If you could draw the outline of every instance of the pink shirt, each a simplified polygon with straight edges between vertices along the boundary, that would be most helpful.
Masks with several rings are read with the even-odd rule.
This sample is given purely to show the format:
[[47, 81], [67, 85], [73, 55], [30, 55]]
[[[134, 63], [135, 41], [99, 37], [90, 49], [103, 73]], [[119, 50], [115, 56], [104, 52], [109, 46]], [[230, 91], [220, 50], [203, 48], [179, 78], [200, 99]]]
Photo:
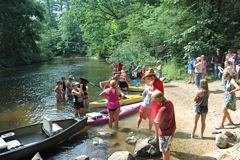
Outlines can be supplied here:
[[108, 97], [108, 101], [107, 108], [110, 109], [114, 109], [120, 107], [119, 99], [119, 95], [116, 95], [115, 92], [115, 88], [113, 88], [111, 87], [109, 91]]

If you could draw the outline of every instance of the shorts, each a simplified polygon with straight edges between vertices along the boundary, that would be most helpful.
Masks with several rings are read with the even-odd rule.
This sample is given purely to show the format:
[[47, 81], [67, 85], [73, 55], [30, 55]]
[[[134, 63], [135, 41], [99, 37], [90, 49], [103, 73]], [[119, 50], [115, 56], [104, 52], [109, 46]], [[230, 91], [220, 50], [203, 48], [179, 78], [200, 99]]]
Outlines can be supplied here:
[[188, 74], [194, 74], [194, 70], [188, 70]]
[[143, 118], [145, 121], [146, 118], [151, 119], [151, 108], [146, 108], [142, 106], [141, 106], [139, 110], [139, 117]]
[[110, 111], [115, 112], [119, 107], [118, 108], [110, 109], [107, 110]]
[[121, 82], [120, 80], [119, 85], [119, 87], [122, 88], [127, 88], [128, 86], [128, 85], [125, 81]]
[[77, 109], [84, 108], [84, 106], [83, 101], [79, 102], [74, 102], [74, 108]]
[[171, 145], [172, 139], [173, 136], [159, 136], [159, 148], [160, 152], [166, 151], [165, 152], [169, 150], [167, 149], [169, 149]]
[[207, 113], [208, 111], [208, 106], [203, 106], [199, 107], [201, 106], [196, 106], [195, 113], [198, 114]]

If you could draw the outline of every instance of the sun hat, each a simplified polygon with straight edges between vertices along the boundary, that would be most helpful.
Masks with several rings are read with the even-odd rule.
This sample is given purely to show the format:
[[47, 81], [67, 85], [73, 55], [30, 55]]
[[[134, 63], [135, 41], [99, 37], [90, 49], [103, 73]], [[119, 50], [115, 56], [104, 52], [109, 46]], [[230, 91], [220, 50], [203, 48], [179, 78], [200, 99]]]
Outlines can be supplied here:
[[73, 85], [73, 86], [78, 85], [80, 84], [78, 82], [74, 82]]
[[160, 63], [160, 60], [157, 60], [157, 63]]
[[154, 68], [149, 68], [146, 72], [146, 73], [143, 77], [143, 78], [152, 76], [156, 76], [156, 74], [153, 69]]
[[201, 57], [197, 57], [196, 60], [201, 60]]
[[69, 75], [69, 79], [75, 80], [73, 79], [75, 78], [71, 75]]

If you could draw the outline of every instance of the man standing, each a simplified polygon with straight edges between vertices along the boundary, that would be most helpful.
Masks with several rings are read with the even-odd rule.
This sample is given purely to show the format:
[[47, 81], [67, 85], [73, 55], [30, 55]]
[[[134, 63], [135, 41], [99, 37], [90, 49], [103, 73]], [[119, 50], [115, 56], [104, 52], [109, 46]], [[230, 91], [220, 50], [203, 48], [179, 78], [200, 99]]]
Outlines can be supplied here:
[[171, 101], [166, 99], [161, 91], [156, 90], [156, 91], [153, 92], [151, 96], [152, 101], [154, 101], [159, 104], [162, 104], [161, 108], [159, 110], [157, 115], [155, 119], [155, 123], [159, 125], [158, 136], [159, 134], [159, 148], [162, 153], [162, 156], [163, 160], [170, 160], [170, 148], [173, 136], [175, 132], [176, 128], [175, 115], [174, 111], [174, 107]]
[[[148, 95], [149, 94], [151, 95], [155, 90], [162, 91], [160, 92], [164, 94], [164, 87], [162, 81], [158, 78], [157, 78], [156, 74], [153, 69], [154, 68], [149, 68], [146, 72], [145, 76], [143, 78], [147, 77], [147, 78], [150, 82], [150, 87], [148, 91]], [[154, 101], [152, 101], [151, 119], [151, 120], [154, 126], [155, 130], [155, 137], [154, 139], [149, 141], [150, 144], [156, 144], [158, 141], [158, 124], [155, 124], [154, 121], [159, 109], [161, 106], [161, 104], [159, 104]]]
[[212, 58], [211, 63], [214, 63], [214, 75], [216, 80], [217, 78], [220, 79], [221, 77], [221, 73], [218, 69], [219, 65], [221, 68], [224, 62], [224, 57], [220, 51], [220, 49], [217, 49], [216, 53]]

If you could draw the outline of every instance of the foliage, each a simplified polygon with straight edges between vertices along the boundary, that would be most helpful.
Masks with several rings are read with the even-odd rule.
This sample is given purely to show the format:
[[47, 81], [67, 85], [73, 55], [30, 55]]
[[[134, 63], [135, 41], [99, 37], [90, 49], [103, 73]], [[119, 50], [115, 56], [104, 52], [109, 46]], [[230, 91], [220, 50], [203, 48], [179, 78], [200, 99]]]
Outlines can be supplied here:
[[0, 8], [0, 47], [1, 45], [0, 52], [1, 65], [4, 66], [8, 66], [33, 63], [41, 60], [40, 51], [38, 47], [36, 42], [40, 40], [40, 36], [39, 36], [41, 29], [41, 20], [43, 20], [43, 13], [44, 11], [40, 4], [39, 4], [34, 1], [30, 0], [25, 0], [19, 1], [11, 0], [5, 1], [1, 0], [0, 3], [1, 3]]

